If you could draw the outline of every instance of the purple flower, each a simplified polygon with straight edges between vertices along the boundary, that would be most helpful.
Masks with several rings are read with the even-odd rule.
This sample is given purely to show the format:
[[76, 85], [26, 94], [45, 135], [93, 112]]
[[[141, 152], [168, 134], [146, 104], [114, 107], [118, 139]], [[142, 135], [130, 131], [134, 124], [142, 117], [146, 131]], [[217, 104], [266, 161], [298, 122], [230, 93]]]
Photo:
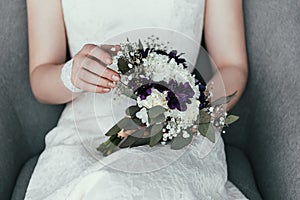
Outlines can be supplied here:
[[169, 63], [172, 58], [173, 58], [178, 65], [181, 64], [185, 67], [183, 68], [187, 68], [186, 61], [184, 58], [180, 58], [181, 55], [182, 57], [183, 53], [177, 55], [177, 51], [175, 50], [173, 50], [169, 53], [165, 52], [167, 51], [161, 50], [156, 50], [153, 52], [156, 52], [158, 54], [165, 55], [169, 57]]
[[[143, 100], [147, 98], [147, 96], [151, 95], [151, 89], [153, 88], [157, 90], [162, 93], [162, 92], [167, 91], [167, 95], [166, 99], [168, 103], [167, 103], [170, 109], [177, 109], [180, 111], [185, 111], [187, 108], [187, 104], [191, 104], [191, 98], [193, 98], [194, 94], [195, 94], [190, 85], [188, 82], [182, 83], [177, 83], [176, 81], [172, 80], [168, 82], [168, 83], [164, 81], [156, 82], [149, 82], [147, 79], [148, 83], [142, 85], [134, 90], [136, 95], [140, 97]], [[146, 81], [144, 80], [143, 80], [139, 82], [141, 83]]]

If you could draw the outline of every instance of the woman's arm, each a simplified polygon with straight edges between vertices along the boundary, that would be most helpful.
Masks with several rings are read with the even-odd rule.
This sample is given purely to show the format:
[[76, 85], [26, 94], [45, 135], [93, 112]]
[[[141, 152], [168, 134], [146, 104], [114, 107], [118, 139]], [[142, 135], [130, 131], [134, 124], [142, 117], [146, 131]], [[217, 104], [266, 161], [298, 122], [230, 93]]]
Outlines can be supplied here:
[[[30, 69], [30, 80], [33, 93], [38, 100], [45, 103], [54, 104], [60, 104], [68, 102], [80, 94], [73, 93], [65, 87], [60, 77], [62, 68], [66, 60], [66, 36], [62, 10], [61, 5], [61, 0], [27, 0], [28, 18]], [[83, 47], [74, 57], [73, 63], [72, 82], [75, 86], [85, 91], [101, 93], [105, 93], [115, 86], [114, 81], [119, 81], [119, 74], [105, 67], [105, 64], [110, 64], [112, 60], [110, 50], [113, 46], [108, 45], [101, 47], [89, 44]], [[97, 59], [90, 59], [92, 57]], [[97, 62], [97, 60], [102, 62]]]
[[[245, 43], [243, 13], [242, 4], [242, 0], [207, 0], [206, 3], [204, 27], [204, 31], [207, 49], [209, 53], [219, 70], [224, 83], [226, 95], [232, 94], [233, 92], [238, 91], [237, 95], [227, 106], [227, 111], [234, 106], [240, 97], [245, 87], [247, 79], [248, 73], [246, 49]], [[212, 80], [214, 84], [213, 88], [214, 98], [220, 97], [218, 94], [224, 94], [221, 80], [216, 75]]]
[[30, 76], [30, 80], [33, 93], [38, 100], [45, 103], [64, 103], [70, 101], [72, 98], [72, 93], [65, 87], [60, 79], [60, 72], [66, 58], [66, 40], [64, 23], [61, 8], [61, 4], [59, 0], [47, 0], [43, 1], [35, 0], [27, 0], [28, 23], [29, 43], [29, 54]]

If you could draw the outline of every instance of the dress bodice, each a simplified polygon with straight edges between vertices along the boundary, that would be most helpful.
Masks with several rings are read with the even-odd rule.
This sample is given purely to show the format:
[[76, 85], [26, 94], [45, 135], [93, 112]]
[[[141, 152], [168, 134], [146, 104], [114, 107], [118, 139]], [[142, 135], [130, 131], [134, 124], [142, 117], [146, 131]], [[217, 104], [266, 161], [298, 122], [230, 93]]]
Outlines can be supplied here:
[[62, 0], [62, 4], [64, 17], [68, 40], [71, 56], [74, 56], [81, 48], [85, 43], [91, 43], [100, 44], [110, 38], [118, 34], [140, 28], [153, 27], [174, 30], [186, 35], [195, 41], [200, 44], [201, 42], [203, 20], [204, 6], [205, 0], [150, 0], [108, 0], [110, 1], [94, 0], [81, 0]]

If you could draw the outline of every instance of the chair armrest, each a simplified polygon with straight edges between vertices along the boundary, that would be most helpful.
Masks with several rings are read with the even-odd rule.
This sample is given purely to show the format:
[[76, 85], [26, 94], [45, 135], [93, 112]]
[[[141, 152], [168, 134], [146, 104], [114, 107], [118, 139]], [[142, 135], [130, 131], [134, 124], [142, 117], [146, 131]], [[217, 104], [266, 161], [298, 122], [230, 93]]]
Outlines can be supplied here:
[[30, 155], [27, 141], [22, 133], [22, 128], [16, 113], [7, 94], [7, 89], [1, 85], [0, 86], [0, 150], [0, 193], [1, 199], [7, 200], [10, 199], [15, 183], [16, 179], [21, 168], [24, 163]]

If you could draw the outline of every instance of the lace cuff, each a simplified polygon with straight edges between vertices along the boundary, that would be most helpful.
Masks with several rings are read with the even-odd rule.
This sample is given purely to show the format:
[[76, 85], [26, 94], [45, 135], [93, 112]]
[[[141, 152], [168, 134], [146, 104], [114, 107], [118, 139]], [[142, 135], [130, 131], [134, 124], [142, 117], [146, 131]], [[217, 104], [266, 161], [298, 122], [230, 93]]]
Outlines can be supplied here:
[[61, 79], [65, 87], [71, 91], [71, 92], [78, 93], [83, 91], [84, 90], [80, 89], [73, 85], [72, 81], [71, 80], [72, 71], [73, 63], [73, 59], [70, 60], [66, 63], [65, 64], [61, 70]]

